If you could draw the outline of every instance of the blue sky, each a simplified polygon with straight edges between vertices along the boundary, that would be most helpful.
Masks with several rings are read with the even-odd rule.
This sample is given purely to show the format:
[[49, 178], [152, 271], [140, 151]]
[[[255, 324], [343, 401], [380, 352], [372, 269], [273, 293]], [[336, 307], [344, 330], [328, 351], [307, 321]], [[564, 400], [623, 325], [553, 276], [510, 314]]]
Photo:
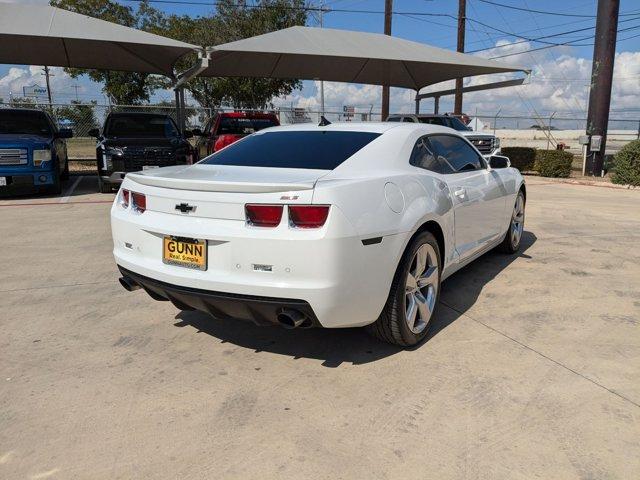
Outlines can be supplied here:
[[[477, 110], [489, 114], [498, 110], [526, 113], [559, 111], [578, 116], [585, 111], [593, 45], [566, 46], [526, 53], [528, 49], [544, 46], [540, 43], [529, 43], [507, 33], [515, 33], [529, 38], [587, 28], [595, 24], [595, 18], [564, 15], [595, 15], [597, 0], [491, 0], [497, 3], [537, 10], [558, 13], [553, 15], [520, 11], [486, 3], [481, 0], [467, 0], [466, 50], [490, 49], [475, 54], [493, 56], [523, 52], [501, 60], [530, 67], [534, 71], [530, 85], [499, 91], [472, 94], [465, 97], [465, 111]], [[444, 48], [455, 49], [456, 33], [457, 0], [394, 0], [393, 35]], [[640, 86], [640, 36], [622, 40], [640, 34], [640, 3], [636, 0], [621, 0], [620, 29], [629, 29], [619, 34], [618, 55], [614, 84], [614, 111], [623, 114], [640, 116], [636, 106]], [[325, 7], [337, 10], [324, 14], [324, 27], [379, 32], [383, 30], [383, 15], [379, 13], [351, 13], [338, 10], [384, 10], [384, 0], [325, 0]], [[379, 87], [325, 83], [325, 95], [328, 108], [340, 109], [343, 103], [365, 108], [369, 105], [379, 108]], [[57, 70], [52, 90], [57, 101], [68, 101], [75, 98], [77, 89], [79, 99], [104, 101], [99, 86], [85, 79], [73, 80]], [[9, 90], [20, 93], [25, 82], [43, 81], [36, 67], [0, 65], [0, 97], [7, 97]], [[318, 108], [317, 84], [305, 81], [303, 90], [278, 102]], [[205, 15], [213, 10], [214, 6], [153, 3], [154, 7], [173, 13], [193, 15]], [[406, 110], [411, 108], [412, 92], [394, 89], [392, 95], [392, 110]], [[592, 29], [546, 39], [560, 43], [592, 35]], [[159, 92], [153, 99], [171, 98], [167, 92]], [[122, 4], [133, 5], [137, 2], [119, 0]], [[317, 21], [310, 17], [309, 25], [317, 26]], [[450, 106], [447, 99], [442, 106], [446, 111]], [[413, 15], [415, 13], [429, 13], [437, 16]], [[579, 44], [590, 44], [593, 40], [582, 40]], [[42, 3], [46, 0], [21, 0]]]

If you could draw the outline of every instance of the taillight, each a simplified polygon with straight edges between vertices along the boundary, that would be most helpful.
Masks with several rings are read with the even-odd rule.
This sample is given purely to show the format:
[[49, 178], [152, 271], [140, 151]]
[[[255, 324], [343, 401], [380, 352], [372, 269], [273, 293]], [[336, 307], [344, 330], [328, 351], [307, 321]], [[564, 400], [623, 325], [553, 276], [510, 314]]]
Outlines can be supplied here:
[[289, 205], [289, 219], [292, 226], [300, 228], [318, 228], [323, 226], [327, 219], [330, 207], [326, 205]]
[[239, 135], [227, 134], [222, 134], [224, 135], [219, 135], [215, 141], [214, 147], [214, 151], [216, 152], [233, 143], [241, 138]]
[[274, 227], [278, 226], [281, 220], [283, 212], [283, 205], [246, 204], [245, 207], [246, 217], [249, 224], [254, 226], [267, 227]]
[[124, 208], [128, 208], [130, 201], [130, 194], [129, 190], [123, 189], [121, 193], [120, 205]]
[[146, 209], [146, 196], [143, 194], [135, 192], [131, 192], [132, 204], [133, 209], [139, 213], [143, 213]]

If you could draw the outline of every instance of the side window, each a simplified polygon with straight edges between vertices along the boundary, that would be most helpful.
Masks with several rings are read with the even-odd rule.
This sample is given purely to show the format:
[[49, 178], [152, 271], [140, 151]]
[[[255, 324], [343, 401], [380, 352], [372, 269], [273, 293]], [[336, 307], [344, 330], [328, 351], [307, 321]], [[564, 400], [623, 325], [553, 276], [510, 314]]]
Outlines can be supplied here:
[[414, 166], [438, 173], [444, 174], [445, 173], [451, 173], [451, 170], [447, 168], [446, 164], [443, 164], [434, 152], [432, 146], [430, 145], [428, 137], [421, 137], [416, 143], [412, 151], [409, 163]]
[[387, 121], [390, 122], [400, 122], [401, 120], [401, 118], [399, 117], [389, 117]]
[[403, 122], [407, 122], [414, 123], [414, 119], [411, 117], [403, 117]]
[[457, 136], [449, 135], [431, 135], [429, 139], [439, 161], [443, 162], [453, 171], [450, 173], [479, 170], [485, 168], [484, 162], [478, 153], [465, 141]]

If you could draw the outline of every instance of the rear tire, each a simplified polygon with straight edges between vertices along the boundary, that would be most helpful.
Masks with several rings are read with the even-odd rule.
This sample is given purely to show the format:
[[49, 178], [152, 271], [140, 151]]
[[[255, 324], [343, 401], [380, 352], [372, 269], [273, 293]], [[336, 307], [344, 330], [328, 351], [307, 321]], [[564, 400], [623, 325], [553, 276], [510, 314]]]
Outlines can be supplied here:
[[377, 338], [389, 343], [405, 347], [415, 345], [424, 339], [427, 335], [439, 301], [441, 273], [442, 269], [439, 249], [437, 241], [431, 233], [426, 231], [417, 235], [407, 248], [399, 264], [391, 286], [390, 293], [384, 308], [379, 318], [372, 324], [367, 327], [368, 331]]
[[111, 193], [113, 190], [113, 185], [110, 183], [106, 182], [105, 183], [99, 175], [98, 178], [98, 184], [99, 192], [102, 193]]
[[502, 242], [498, 247], [501, 252], [509, 254], [513, 254], [519, 251], [521, 243], [522, 235], [524, 230], [525, 212], [525, 200], [523, 192], [519, 190], [513, 209], [509, 227]]
[[65, 165], [60, 177], [62, 179], [60, 180], [65, 180], [65, 181], [69, 179], [69, 162], [68, 157], [65, 162]]

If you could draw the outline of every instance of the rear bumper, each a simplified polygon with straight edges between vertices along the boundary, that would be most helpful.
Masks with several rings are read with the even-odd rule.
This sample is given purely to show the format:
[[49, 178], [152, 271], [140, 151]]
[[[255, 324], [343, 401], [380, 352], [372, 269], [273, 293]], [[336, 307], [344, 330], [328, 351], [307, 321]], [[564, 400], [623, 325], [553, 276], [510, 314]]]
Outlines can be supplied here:
[[302, 300], [266, 297], [218, 292], [168, 284], [133, 272], [123, 267], [118, 265], [119, 270], [123, 276], [141, 287], [154, 299], [170, 301], [178, 308], [182, 310], [196, 310], [208, 313], [218, 319], [234, 319], [251, 321], [258, 325], [278, 325], [277, 316], [284, 309], [295, 310], [302, 313], [308, 320], [304, 326], [311, 327], [317, 327], [321, 326], [308, 302]]

